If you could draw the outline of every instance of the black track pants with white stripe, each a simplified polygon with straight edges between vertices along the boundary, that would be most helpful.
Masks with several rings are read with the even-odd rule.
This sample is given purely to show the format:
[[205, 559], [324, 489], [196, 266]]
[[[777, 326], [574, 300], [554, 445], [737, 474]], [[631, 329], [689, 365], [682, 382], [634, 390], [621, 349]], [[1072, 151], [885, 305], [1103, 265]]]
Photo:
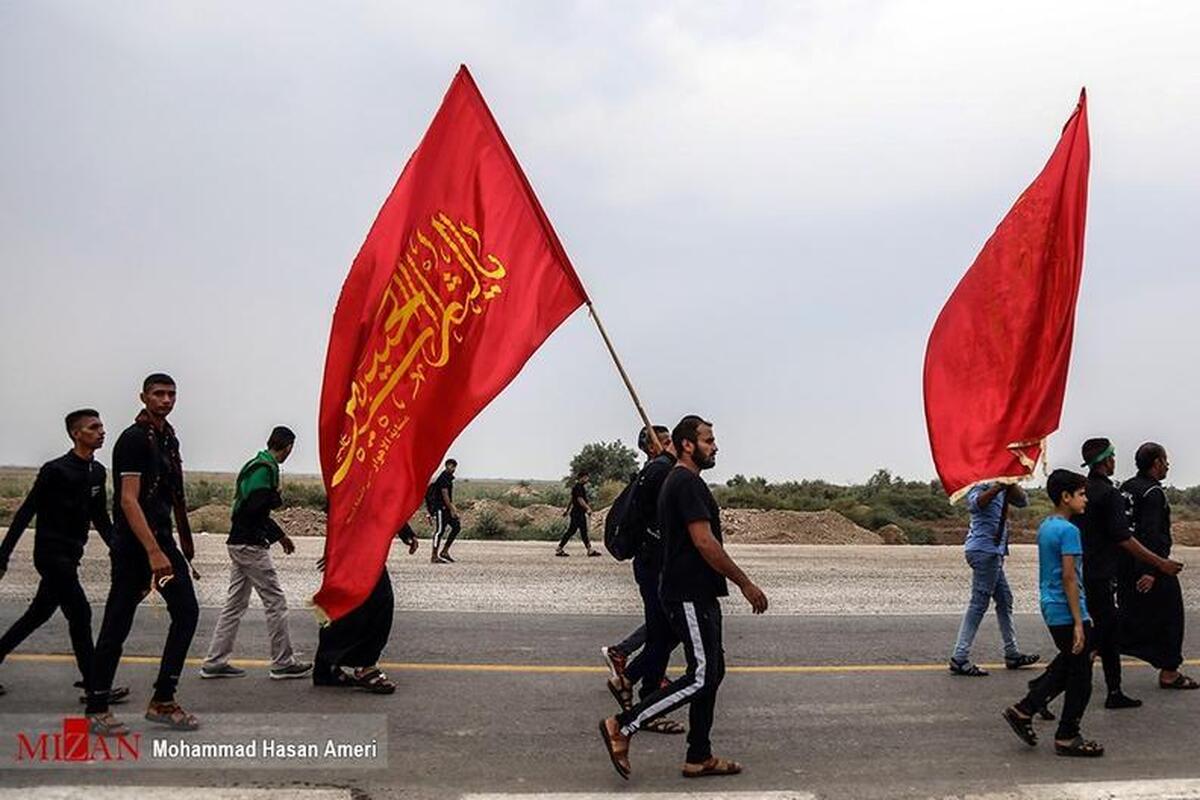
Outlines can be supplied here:
[[646, 698], [628, 711], [617, 716], [623, 734], [631, 735], [646, 723], [688, 704], [689, 712], [687, 763], [702, 763], [712, 756], [710, 736], [714, 713], [717, 690], [725, 674], [725, 664], [722, 640], [722, 618], [719, 600], [715, 599], [691, 602], [664, 602], [663, 606], [672, 627], [683, 646], [687, 665], [686, 673], [682, 677]]
[[461, 524], [459, 519], [451, 516], [449, 510], [443, 509], [433, 513], [434, 528], [433, 535], [433, 554], [435, 555], [448, 550], [460, 532]]

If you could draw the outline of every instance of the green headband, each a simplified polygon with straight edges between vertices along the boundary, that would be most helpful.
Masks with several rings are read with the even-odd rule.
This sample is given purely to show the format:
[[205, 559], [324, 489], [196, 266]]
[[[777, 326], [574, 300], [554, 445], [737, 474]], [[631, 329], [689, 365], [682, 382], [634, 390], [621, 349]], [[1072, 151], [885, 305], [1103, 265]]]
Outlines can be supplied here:
[[1111, 457], [1115, 454], [1115, 448], [1111, 443], [1108, 447], [1091, 459], [1080, 465], [1083, 467], [1089, 467], [1094, 466]]

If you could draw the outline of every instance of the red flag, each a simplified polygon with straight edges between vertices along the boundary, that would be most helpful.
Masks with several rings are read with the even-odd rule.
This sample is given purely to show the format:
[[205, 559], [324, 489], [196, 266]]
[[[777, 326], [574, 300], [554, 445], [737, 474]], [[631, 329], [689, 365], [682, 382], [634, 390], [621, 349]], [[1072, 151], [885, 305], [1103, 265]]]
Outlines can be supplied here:
[[570, 261], [465, 65], [459, 70], [429, 128], [381, 210], [346, 278], [334, 316], [324, 375], [319, 424], [322, 471], [329, 500], [324, 581], [313, 602], [332, 620], [360, 605], [379, 579], [393, 536], [420, 506], [429, 478], [455, 437], [514, 377], [539, 346], [587, 297]]
[[1012, 481], [1029, 476], [1044, 454], [1045, 440], [1059, 425], [1073, 337], [1075, 309], [1082, 269], [1090, 150], [1086, 114], [1086, 94], [1081, 91], [1079, 102], [1046, 166], [1009, 211], [950, 297], [935, 324], [928, 343], [924, 371], [925, 411], [932, 453], [942, 485], [953, 501], [974, 484], [986, 481]]

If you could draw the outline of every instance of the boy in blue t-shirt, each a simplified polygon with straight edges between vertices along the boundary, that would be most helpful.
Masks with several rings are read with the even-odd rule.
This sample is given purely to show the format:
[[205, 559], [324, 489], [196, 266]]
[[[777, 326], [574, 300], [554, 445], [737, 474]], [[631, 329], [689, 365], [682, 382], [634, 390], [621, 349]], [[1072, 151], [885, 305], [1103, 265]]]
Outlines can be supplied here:
[[1003, 711], [1003, 717], [1021, 740], [1031, 746], [1037, 745], [1037, 737], [1032, 724], [1032, 715], [1051, 698], [1065, 691], [1064, 704], [1055, 737], [1055, 753], [1062, 756], [1094, 757], [1103, 756], [1104, 748], [1096, 742], [1084, 739], [1080, 732], [1080, 723], [1092, 692], [1092, 655], [1089, 640], [1092, 628], [1083, 588], [1083, 550], [1080, 532], [1069, 520], [1071, 516], [1082, 514], [1087, 503], [1085, 476], [1060, 468], [1049, 475], [1046, 490], [1055, 505], [1053, 514], [1044, 520], [1038, 530], [1040, 600], [1041, 612], [1059, 652], [1040, 677], [1031, 682], [1027, 697]]

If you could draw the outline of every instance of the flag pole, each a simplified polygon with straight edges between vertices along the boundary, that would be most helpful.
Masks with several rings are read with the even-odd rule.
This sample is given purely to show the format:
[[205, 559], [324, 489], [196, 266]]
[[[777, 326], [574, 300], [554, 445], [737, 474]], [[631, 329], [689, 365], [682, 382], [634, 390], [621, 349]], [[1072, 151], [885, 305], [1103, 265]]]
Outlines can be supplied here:
[[589, 298], [586, 302], [589, 315], [595, 324], [608, 351], [644, 425], [647, 435], [647, 443], [653, 457], [658, 455], [662, 450], [649, 417], [642, 404], [638, 395], [592, 302]]

